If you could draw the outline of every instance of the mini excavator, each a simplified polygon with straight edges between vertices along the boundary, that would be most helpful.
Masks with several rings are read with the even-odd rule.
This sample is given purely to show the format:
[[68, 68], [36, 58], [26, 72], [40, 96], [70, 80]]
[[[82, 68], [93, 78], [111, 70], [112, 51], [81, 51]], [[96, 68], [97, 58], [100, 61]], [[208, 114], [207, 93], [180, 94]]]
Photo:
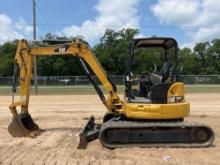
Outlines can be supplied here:
[[[93, 116], [91, 116], [79, 134], [80, 140], [78, 148], [85, 148], [88, 142], [98, 138], [103, 146], [108, 148], [129, 147], [135, 146], [136, 147], [207, 147], [212, 145], [215, 136], [213, 131], [210, 127], [203, 124], [185, 122], [184, 118], [190, 115], [190, 104], [185, 100], [184, 91], [184, 84], [180, 80], [177, 69], [178, 63], [178, 45], [175, 39], [171, 38], [166, 38], [153, 37], [145, 38], [133, 39], [129, 48], [127, 68], [127, 72], [125, 80], [125, 93], [123, 99], [119, 97], [116, 86], [110, 79], [105, 72], [87, 42], [77, 38], [70, 41], [46, 41], [51, 44], [44, 46], [32, 47], [28, 46], [27, 40], [20, 40], [16, 52], [14, 70], [12, 103], [9, 107], [13, 116], [12, 121], [8, 127], [9, 133], [14, 137], [34, 137], [40, 134], [41, 130], [37, 124], [35, 123], [28, 110], [29, 99], [32, 76], [32, 60], [34, 56], [53, 56], [57, 55], [68, 56], [75, 56], [79, 61], [82, 67], [96, 91], [102, 102], [108, 111], [103, 118], [103, 124], [96, 124]], [[148, 49], [152, 50], [156, 48], [160, 49], [160, 55], [161, 67], [160, 71], [149, 72], [144, 75], [134, 77], [133, 71], [135, 66], [134, 63], [137, 49], [143, 50]], [[20, 101], [15, 101], [16, 86], [20, 84]], [[100, 85], [92, 74], [96, 76], [105, 90], [106, 96], [100, 88]], [[170, 58], [171, 54], [175, 55], [173, 59]], [[158, 53], [151, 53], [151, 55], [157, 55]], [[18, 106], [20, 108], [18, 113]]]

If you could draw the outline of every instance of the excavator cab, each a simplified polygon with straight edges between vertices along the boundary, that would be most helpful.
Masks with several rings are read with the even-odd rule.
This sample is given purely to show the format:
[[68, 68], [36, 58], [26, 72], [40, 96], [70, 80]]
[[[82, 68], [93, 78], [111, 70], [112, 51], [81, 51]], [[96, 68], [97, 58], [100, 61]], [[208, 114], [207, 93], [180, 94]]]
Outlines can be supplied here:
[[160, 38], [154, 37], [152, 38], [133, 39], [131, 43], [128, 59], [126, 80], [125, 81], [125, 94], [124, 101], [122, 105], [122, 117], [116, 117], [102, 124], [100, 132], [99, 138], [103, 145], [110, 148], [138, 146], [141, 147], [206, 147], [211, 145], [214, 139], [214, 133], [211, 128], [202, 124], [190, 123], [184, 122], [184, 118], [189, 115], [190, 107], [189, 102], [186, 101], [184, 95], [184, 84], [179, 81], [179, 77], [177, 72], [178, 60], [177, 56], [178, 52], [178, 45], [174, 38]]
[[[172, 38], [161, 38], [153, 37], [151, 38], [145, 38], [133, 39], [131, 45], [128, 58], [127, 73], [125, 83], [125, 98], [130, 102], [136, 103], [140, 102], [145, 103], [167, 103], [166, 96], [169, 88], [173, 83], [178, 81], [177, 67], [178, 63], [178, 46], [176, 41]], [[143, 61], [145, 62], [143, 66], [139, 66]], [[138, 68], [144, 68], [140, 72]], [[149, 64], [149, 60], [153, 62]]]

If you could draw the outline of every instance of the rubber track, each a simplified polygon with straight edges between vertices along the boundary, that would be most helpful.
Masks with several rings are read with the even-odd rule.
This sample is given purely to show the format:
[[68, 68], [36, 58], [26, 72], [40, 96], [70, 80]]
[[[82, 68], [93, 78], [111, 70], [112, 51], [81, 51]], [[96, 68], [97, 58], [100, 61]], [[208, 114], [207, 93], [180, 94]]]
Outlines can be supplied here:
[[[99, 138], [103, 146], [110, 148], [131, 147], [182, 147], [187, 148], [206, 147], [210, 146], [213, 142], [215, 137], [213, 130], [209, 127], [205, 125], [196, 123], [178, 122], [147, 122], [125, 121], [110, 121], [103, 124], [100, 131]], [[189, 141], [189, 132], [200, 128], [204, 129], [208, 132], [208, 136], [206, 141], [199, 142], [194, 140]], [[144, 140], [150, 140], [142, 142], [138, 134], [143, 134], [139, 130], [145, 131]], [[156, 135], [154, 130], [159, 130]], [[164, 142], [164, 138], [167, 140]], [[109, 139], [106, 138], [108, 135]], [[131, 137], [128, 137], [128, 133], [129, 135]], [[151, 136], [153, 137], [148, 137]]]

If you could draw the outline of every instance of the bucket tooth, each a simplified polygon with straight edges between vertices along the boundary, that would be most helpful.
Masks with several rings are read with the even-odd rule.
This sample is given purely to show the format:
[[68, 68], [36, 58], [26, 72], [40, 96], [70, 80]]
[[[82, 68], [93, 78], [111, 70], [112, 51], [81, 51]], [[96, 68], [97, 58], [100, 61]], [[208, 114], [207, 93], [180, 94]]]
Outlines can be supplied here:
[[35, 137], [42, 131], [39, 127], [33, 120], [31, 116], [28, 112], [22, 112], [12, 118], [12, 122], [9, 124], [8, 128], [8, 132], [14, 137]]

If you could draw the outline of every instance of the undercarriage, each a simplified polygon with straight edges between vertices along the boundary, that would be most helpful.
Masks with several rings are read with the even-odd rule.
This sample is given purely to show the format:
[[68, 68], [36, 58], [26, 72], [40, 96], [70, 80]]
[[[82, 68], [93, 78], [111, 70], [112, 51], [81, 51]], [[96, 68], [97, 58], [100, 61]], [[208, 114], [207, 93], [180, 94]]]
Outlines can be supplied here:
[[86, 125], [83, 129], [80, 134], [80, 142], [78, 148], [82, 149], [85, 148], [88, 142], [97, 139], [99, 139], [103, 146], [108, 148], [133, 147], [182, 147], [180, 148], [188, 147], [186, 148], [206, 147], [210, 146], [214, 140], [215, 136], [213, 130], [209, 127], [205, 125], [197, 123], [192, 123], [184, 122], [180, 120], [152, 121], [148, 120], [144, 121], [136, 121], [127, 119], [123, 119], [119, 117], [113, 118], [107, 121], [102, 124], [95, 124], [94, 117], [91, 117], [88, 121]]

